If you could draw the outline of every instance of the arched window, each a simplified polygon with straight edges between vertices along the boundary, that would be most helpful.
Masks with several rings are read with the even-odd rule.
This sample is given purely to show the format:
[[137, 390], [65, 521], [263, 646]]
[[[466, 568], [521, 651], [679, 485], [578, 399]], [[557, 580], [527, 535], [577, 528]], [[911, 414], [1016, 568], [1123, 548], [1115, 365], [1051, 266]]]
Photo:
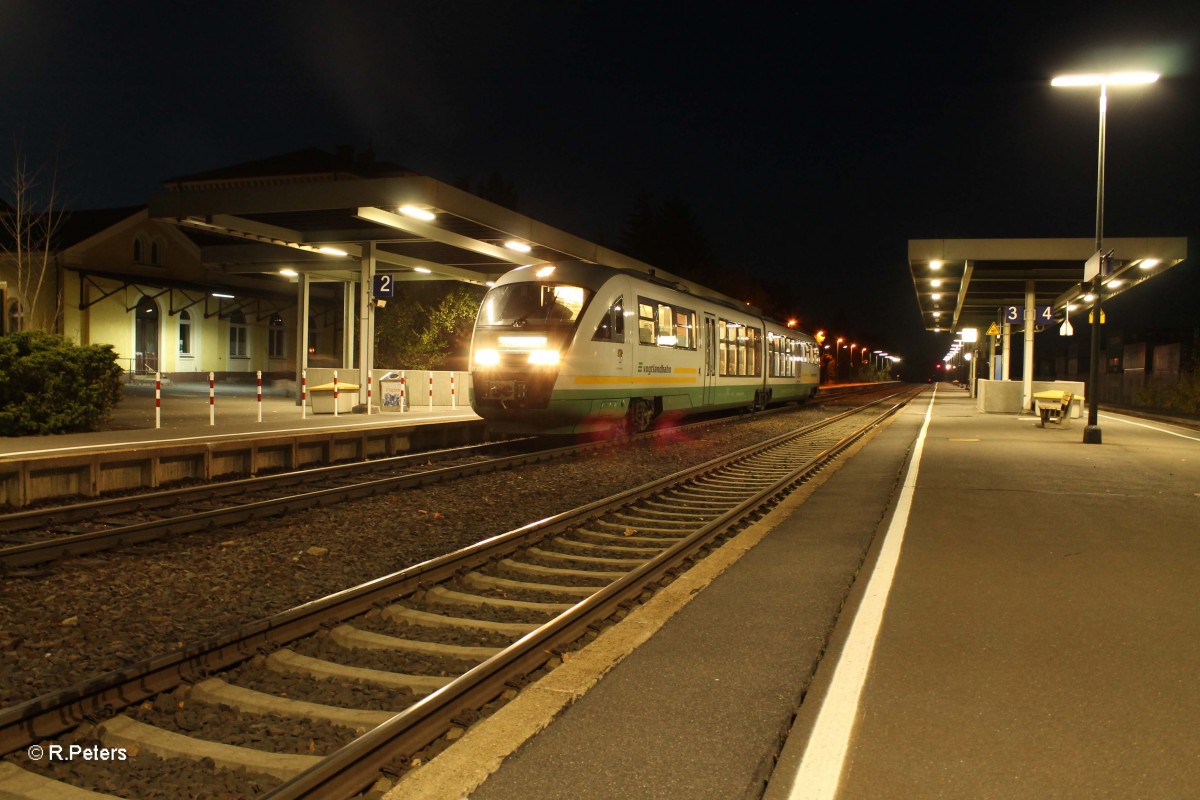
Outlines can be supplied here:
[[282, 318], [279, 314], [275, 314], [271, 319], [269, 325], [268, 354], [269, 358], [281, 358], [285, 357], [285, 337], [284, 322]]
[[146, 248], [144, 238], [140, 235], [136, 235], [133, 240], [132, 257], [133, 262], [139, 264], [144, 263], [145, 259], [145, 254]]
[[179, 335], [178, 348], [178, 353], [183, 356], [190, 356], [193, 354], [192, 347], [192, 322], [189, 310], [184, 310], [179, 312], [179, 316], [178, 331]]
[[149, 247], [149, 264], [156, 266], [160, 265], [160, 243], [156, 240], [151, 240]]
[[245, 316], [242, 312], [235, 312], [230, 315], [229, 354], [230, 358], [248, 358], [248, 329]]

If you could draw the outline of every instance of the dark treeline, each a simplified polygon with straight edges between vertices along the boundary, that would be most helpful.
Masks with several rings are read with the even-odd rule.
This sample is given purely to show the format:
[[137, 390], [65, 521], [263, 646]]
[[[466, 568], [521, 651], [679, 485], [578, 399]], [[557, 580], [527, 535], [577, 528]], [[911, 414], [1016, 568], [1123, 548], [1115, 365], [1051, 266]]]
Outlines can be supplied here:
[[[629, 256], [762, 309], [765, 314], [782, 322], [796, 317], [802, 330], [811, 330], [814, 320], [805, 316], [801, 285], [785, 280], [765, 280], [750, 272], [746, 266], [723, 263], [690, 206], [676, 195], [659, 202], [648, 192], [641, 192], [615, 242], [600, 242]], [[472, 325], [485, 289], [454, 281], [398, 283], [396, 298], [378, 311], [376, 327], [376, 363], [391, 368], [464, 369]], [[513, 182], [495, 171], [480, 181], [465, 177], [457, 179], [454, 186], [512, 210], [518, 210], [519, 195]], [[759, 273], [769, 265], [753, 265]]]
[[685, 278], [762, 309], [767, 315], [782, 321], [800, 317], [801, 328], [805, 328], [800, 288], [792, 281], [763, 279], [757, 274], [769, 270], [770, 265], [734, 265], [722, 261], [688, 203], [676, 195], [658, 203], [644, 190], [638, 198], [616, 245], [617, 250], [651, 265]]

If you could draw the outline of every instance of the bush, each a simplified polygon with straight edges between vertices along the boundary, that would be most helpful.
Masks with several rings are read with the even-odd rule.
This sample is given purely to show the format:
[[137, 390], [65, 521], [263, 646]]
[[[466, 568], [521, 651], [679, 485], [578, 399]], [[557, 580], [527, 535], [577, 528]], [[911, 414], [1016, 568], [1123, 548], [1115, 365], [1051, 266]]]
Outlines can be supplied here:
[[1168, 385], [1152, 385], [1139, 390], [1135, 395], [1133, 401], [1135, 406], [1190, 415], [1200, 414], [1200, 376], [1193, 373], [1181, 373], [1177, 383]]
[[121, 369], [116, 362], [117, 357], [111, 345], [76, 345], [60, 336], [38, 331], [23, 331], [0, 337], [0, 435], [11, 436], [60, 433], [96, 430], [121, 398]]

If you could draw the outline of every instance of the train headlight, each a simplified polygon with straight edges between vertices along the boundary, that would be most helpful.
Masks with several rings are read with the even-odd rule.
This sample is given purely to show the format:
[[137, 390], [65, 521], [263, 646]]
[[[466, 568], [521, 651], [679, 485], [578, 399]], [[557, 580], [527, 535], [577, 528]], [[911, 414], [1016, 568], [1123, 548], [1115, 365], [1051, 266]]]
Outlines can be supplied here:
[[541, 365], [545, 366], [558, 364], [560, 359], [560, 352], [556, 350], [536, 350], [529, 353], [528, 362], [534, 365]]
[[500, 355], [498, 351], [494, 349], [481, 348], [476, 350], [474, 354], [474, 362], [476, 366], [481, 366], [485, 367], [496, 366], [500, 363]]

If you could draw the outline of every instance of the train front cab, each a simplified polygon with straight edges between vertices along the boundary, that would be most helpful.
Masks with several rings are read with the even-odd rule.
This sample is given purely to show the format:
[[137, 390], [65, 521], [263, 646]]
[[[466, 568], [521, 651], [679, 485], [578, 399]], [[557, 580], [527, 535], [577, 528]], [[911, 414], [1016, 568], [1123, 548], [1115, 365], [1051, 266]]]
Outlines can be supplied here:
[[613, 270], [593, 265], [568, 263], [554, 266], [522, 267], [505, 274], [484, 299], [473, 336], [471, 402], [473, 409], [488, 422], [490, 430], [501, 433], [565, 434], [608, 429], [622, 420], [628, 410], [628, 399], [622, 391], [622, 373], [628, 371], [623, 334], [625, 320], [620, 298], [623, 284]]

